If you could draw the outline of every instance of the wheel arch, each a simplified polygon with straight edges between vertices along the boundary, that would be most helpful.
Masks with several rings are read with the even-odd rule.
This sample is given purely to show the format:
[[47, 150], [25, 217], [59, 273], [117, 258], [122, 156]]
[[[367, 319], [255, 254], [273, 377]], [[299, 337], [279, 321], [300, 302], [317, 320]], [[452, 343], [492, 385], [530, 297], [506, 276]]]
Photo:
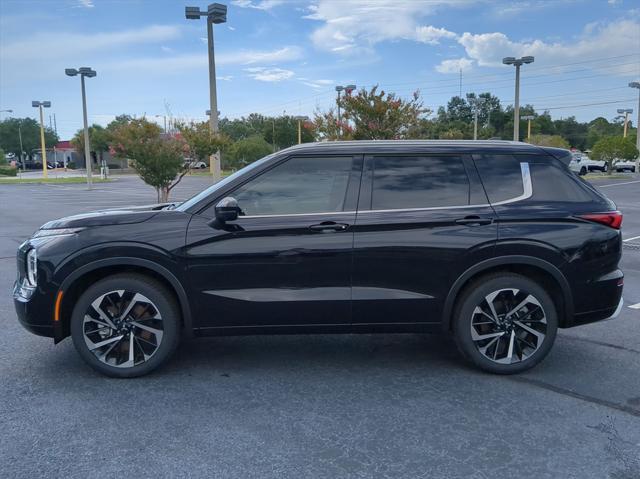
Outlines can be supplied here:
[[502, 271], [517, 273], [539, 281], [547, 291], [558, 306], [559, 322], [560, 326], [568, 323], [573, 316], [573, 300], [570, 285], [561, 271], [555, 266], [547, 261], [535, 257], [520, 255], [510, 255], [489, 259], [481, 262], [466, 270], [453, 284], [445, 300], [442, 322], [443, 329], [447, 332], [451, 331], [454, 310], [457, 299], [466, 287], [475, 280], [487, 274]]
[[59, 289], [62, 293], [60, 308], [59, 321], [54, 323], [54, 339], [56, 343], [67, 337], [70, 333], [70, 320], [74, 305], [79, 296], [85, 291], [88, 286], [99, 280], [114, 274], [130, 272], [151, 277], [159, 281], [174, 294], [180, 308], [185, 333], [188, 338], [193, 335], [193, 325], [192, 316], [187, 294], [181, 282], [172, 272], [160, 264], [146, 259], [131, 257], [112, 257], [91, 262], [73, 271], [61, 284]]

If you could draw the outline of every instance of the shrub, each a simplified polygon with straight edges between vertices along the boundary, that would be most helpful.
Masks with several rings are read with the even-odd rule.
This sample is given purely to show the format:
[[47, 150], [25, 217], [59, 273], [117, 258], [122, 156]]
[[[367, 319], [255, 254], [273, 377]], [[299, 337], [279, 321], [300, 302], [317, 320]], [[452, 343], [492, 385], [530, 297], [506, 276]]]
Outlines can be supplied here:
[[4, 166], [0, 166], [0, 176], [16, 176], [17, 174], [17, 169], [13, 167]]

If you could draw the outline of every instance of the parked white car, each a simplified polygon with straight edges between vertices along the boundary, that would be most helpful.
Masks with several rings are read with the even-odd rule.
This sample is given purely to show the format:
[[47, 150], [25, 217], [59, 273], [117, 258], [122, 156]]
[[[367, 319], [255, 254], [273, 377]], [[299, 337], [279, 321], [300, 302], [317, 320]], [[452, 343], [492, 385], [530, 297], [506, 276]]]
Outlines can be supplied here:
[[192, 161], [189, 163], [189, 167], [192, 169], [202, 169], [207, 168], [207, 164], [205, 162], [201, 161]]
[[614, 167], [613, 167], [617, 172], [621, 172], [626, 171], [635, 172], [636, 170], [636, 164], [635, 160], [614, 160]]
[[570, 169], [580, 175], [584, 175], [591, 171], [597, 171], [608, 172], [608, 165], [606, 161], [591, 160], [589, 157], [581, 153], [572, 153], [573, 157], [569, 165]]

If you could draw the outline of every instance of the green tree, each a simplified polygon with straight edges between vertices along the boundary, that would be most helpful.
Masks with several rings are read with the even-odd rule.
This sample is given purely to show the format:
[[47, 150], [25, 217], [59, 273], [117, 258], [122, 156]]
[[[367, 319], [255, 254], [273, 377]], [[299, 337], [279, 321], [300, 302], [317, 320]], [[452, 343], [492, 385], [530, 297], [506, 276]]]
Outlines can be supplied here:
[[[4, 151], [13, 153], [19, 157], [21, 153], [20, 148], [20, 134], [22, 137], [22, 143], [24, 151], [30, 156], [34, 150], [40, 150], [41, 146], [40, 139], [40, 125], [35, 119], [29, 118], [9, 118], [0, 122], [0, 146]], [[45, 144], [47, 148], [51, 148], [57, 144], [59, 140], [54, 131], [45, 127]]]
[[[263, 126], [263, 138], [274, 147], [274, 143], [277, 149], [281, 149], [286, 148], [298, 143], [298, 121], [294, 116], [284, 115], [279, 117], [267, 118]], [[315, 138], [313, 132], [313, 125], [303, 122], [301, 130], [301, 137], [302, 143], [313, 142]]]
[[[342, 109], [342, 125], [344, 132], [342, 138], [346, 139], [350, 138], [358, 140], [367, 139], [403, 139], [412, 136], [414, 131], [418, 129], [422, 117], [430, 111], [423, 106], [419, 92], [417, 90], [408, 101], [400, 98], [394, 93], [387, 93], [383, 90], [378, 91], [377, 85], [368, 90], [363, 88], [354, 95], [344, 95], [339, 102]], [[334, 139], [333, 135], [334, 127], [328, 125], [334, 121], [333, 111], [315, 117], [315, 128], [321, 138]]]
[[271, 153], [272, 151], [272, 147], [261, 135], [255, 135], [248, 138], [241, 139], [232, 144], [228, 149], [226, 153], [225, 158], [227, 165], [236, 168], [240, 168], [261, 158]]
[[[95, 155], [96, 159], [102, 161], [104, 152], [109, 151], [111, 138], [111, 132], [98, 124], [94, 124], [88, 127], [89, 133], [89, 140], [91, 152]], [[84, 137], [84, 129], [79, 129], [71, 140], [71, 143], [79, 154], [84, 158], [85, 154]]]
[[187, 152], [191, 157], [201, 161], [208, 161], [209, 157], [229, 144], [229, 140], [227, 136], [222, 134], [218, 134], [212, 135], [210, 131], [210, 126], [208, 122], [192, 122], [188, 124], [177, 124], [177, 127], [188, 148]]
[[563, 138], [559, 135], [533, 134], [528, 142], [535, 145], [544, 146], [554, 147], [561, 148], [570, 148], [569, 143]]
[[631, 160], [636, 158], [639, 153], [636, 147], [628, 138], [624, 138], [620, 136], [611, 136], [600, 139], [593, 147], [591, 153], [591, 158], [600, 161], [607, 161], [609, 174], [611, 174], [614, 162], [618, 160]]
[[1, 147], [0, 150], [0, 166], [4, 166], [8, 163], [7, 162], [4, 150]]
[[127, 123], [122, 123], [113, 129], [112, 148], [118, 157], [131, 159], [136, 170], [143, 181], [156, 189], [158, 202], [166, 202], [172, 189], [177, 185], [188, 170], [184, 164], [185, 143], [173, 137], [162, 135], [160, 127], [156, 124], [143, 119], [134, 119]]

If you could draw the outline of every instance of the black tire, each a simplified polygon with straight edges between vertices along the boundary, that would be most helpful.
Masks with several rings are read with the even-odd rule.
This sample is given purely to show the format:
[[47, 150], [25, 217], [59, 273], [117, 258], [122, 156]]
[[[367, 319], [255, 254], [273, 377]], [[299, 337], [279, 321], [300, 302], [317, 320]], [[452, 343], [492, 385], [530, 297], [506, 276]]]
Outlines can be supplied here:
[[[172, 294], [159, 282], [146, 276], [134, 274], [118, 274], [102, 279], [87, 289], [76, 302], [71, 319], [71, 334], [75, 348], [83, 359], [95, 370], [110, 377], [124, 378], [137, 377], [147, 374], [164, 364], [171, 356], [179, 343], [180, 335], [180, 311]], [[101, 309], [113, 325], [117, 322], [122, 326], [119, 330], [103, 326], [105, 320], [91, 304], [102, 297]], [[94, 345], [103, 341], [111, 341], [114, 350], [104, 354], [104, 360], [99, 359], [97, 355], [102, 355], [110, 346], [95, 348], [96, 353], [90, 351], [88, 341]], [[131, 365], [126, 363], [116, 364], [123, 355], [123, 350]], [[140, 293], [139, 299], [131, 307], [132, 299], [127, 302], [127, 298]], [[117, 308], [113, 301], [114, 295], [117, 302], [120, 291], [125, 291]], [[134, 310], [142, 312], [143, 317], [133, 318]], [[118, 308], [119, 313], [113, 315], [109, 305], [113, 305], [113, 312]], [[151, 330], [160, 331], [161, 335], [150, 333]], [[134, 344], [133, 353], [129, 353], [129, 347]], [[95, 316], [100, 322], [93, 320], [88, 316]], [[126, 318], [116, 318], [125, 314]], [[116, 340], [119, 335], [122, 339]]]
[[582, 176], [586, 175], [587, 173], [587, 168], [583, 166], [580, 170], [579, 174]]
[[601, 169], [602, 172], [607, 172], [608, 170], [608, 165], [606, 162]]
[[[516, 374], [531, 368], [544, 359], [552, 347], [556, 336], [558, 324], [557, 308], [546, 290], [538, 283], [524, 276], [512, 273], [495, 273], [476, 280], [466, 288], [457, 302], [454, 312], [453, 323], [454, 338], [463, 357], [472, 364], [485, 371], [496, 374]], [[478, 326], [477, 318], [483, 319], [486, 315], [478, 314], [476, 307], [487, 305], [486, 298], [497, 291], [505, 291], [496, 298], [506, 297], [502, 304], [507, 308], [509, 289], [519, 290], [523, 294], [528, 294], [536, 300], [540, 308], [532, 303], [519, 310], [526, 313], [520, 316], [529, 328], [538, 328], [539, 335], [544, 328], [544, 338], [541, 340], [520, 326], [507, 326], [489, 321], [484, 325]], [[514, 350], [517, 361], [506, 364], [501, 364], [490, 358], [492, 350], [500, 361], [500, 355]], [[494, 340], [498, 343], [490, 346], [484, 354], [480, 351], [481, 347], [486, 347], [493, 339], [492, 335], [503, 334]], [[487, 328], [488, 339], [477, 340], [483, 334], [476, 328]], [[490, 331], [501, 331], [502, 327], [512, 328], [512, 332], [493, 333]], [[519, 303], [522, 296], [514, 296], [514, 302]], [[477, 335], [475, 342], [472, 336], [472, 326]], [[522, 346], [531, 343], [538, 348]], [[541, 322], [542, 314], [546, 320], [546, 325]], [[503, 318], [498, 320], [508, 322], [508, 318]], [[532, 349], [525, 355], [524, 349]], [[501, 316], [498, 308], [493, 309]], [[517, 358], [519, 349], [521, 358]]]

